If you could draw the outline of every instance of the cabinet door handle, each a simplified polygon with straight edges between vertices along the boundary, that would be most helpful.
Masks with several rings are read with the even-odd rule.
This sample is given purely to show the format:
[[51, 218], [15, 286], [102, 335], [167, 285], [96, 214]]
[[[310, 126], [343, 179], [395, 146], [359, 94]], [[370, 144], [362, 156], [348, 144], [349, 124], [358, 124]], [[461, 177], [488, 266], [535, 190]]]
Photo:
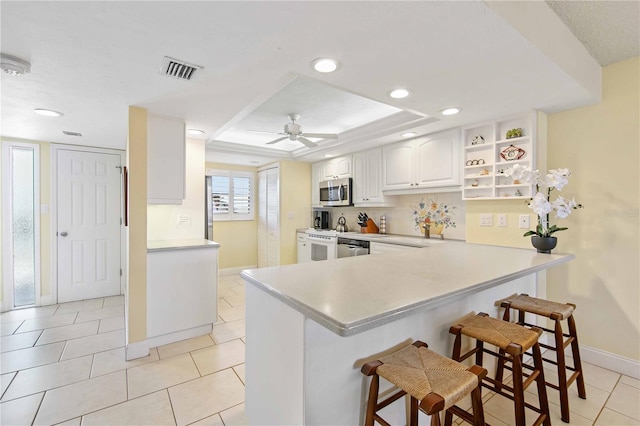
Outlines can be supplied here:
[[61, 232], [60, 234], [62, 237], [66, 237], [68, 234], [66, 231], [65, 232]]

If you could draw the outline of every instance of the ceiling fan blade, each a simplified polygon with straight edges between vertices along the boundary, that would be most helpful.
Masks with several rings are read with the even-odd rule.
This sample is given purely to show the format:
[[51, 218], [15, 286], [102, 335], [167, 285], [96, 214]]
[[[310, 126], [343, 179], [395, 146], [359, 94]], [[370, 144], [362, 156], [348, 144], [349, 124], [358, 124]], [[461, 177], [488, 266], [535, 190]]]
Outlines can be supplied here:
[[315, 133], [310, 133], [304, 132], [306, 133], [303, 133], [305, 137], [317, 138], [328, 139], [338, 139], [338, 135], [336, 134]]
[[284, 140], [288, 138], [288, 136], [284, 136], [284, 137], [279, 138], [272, 141], [265, 143], [268, 144], [274, 144]]
[[302, 136], [298, 135], [296, 140], [304, 144], [305, 146], [310, 147], [315, 147], [319, 146], [317, 144]]

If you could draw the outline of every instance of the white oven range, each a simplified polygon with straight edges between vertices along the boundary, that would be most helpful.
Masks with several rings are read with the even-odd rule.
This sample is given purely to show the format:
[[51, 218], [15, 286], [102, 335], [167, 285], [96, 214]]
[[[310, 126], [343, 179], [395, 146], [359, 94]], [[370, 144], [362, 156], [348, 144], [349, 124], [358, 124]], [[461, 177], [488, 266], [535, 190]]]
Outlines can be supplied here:
[[306, 231], [307, 239], [310, 246], [311, 256], [311, 261], [318, 261], [338, 258], [337, 257], [337, 231], [333, 230], [319, 230], [311, 228]]

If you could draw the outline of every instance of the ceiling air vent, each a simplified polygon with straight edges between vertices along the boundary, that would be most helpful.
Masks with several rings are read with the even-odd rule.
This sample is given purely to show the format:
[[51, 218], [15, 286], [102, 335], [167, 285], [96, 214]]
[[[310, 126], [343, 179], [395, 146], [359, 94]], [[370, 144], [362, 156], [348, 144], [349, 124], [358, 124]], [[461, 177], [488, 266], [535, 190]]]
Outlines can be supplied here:
[[186, 80], [192, 80], [196, 71], [203, 67], [165, 56], [163, 60], [160, 72], [165, 75], [171, 77]]
[[82, 134], [78, 132], [65, 131], [61, 131], [64, 132], [62, 133], [68, 136], [75, 136], [79, 137], [83, 135]]

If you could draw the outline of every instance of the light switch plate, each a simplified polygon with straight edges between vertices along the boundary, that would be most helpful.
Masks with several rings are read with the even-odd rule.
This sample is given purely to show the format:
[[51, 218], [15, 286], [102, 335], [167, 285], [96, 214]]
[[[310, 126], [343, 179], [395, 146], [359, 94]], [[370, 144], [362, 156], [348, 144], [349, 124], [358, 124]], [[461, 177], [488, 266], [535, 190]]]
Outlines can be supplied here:
[[481, 214], [480, 217], [480, 226], [492, 226], [492, 214]]
[[498, 214], [498, 226], [501, 227], [506, 227], [507, 225], [507, 215], [505, 214]]
[[530, 216], [528, 215], [520, 215], [519, 218], [519, 228], [522, 229], [530, 229]]

